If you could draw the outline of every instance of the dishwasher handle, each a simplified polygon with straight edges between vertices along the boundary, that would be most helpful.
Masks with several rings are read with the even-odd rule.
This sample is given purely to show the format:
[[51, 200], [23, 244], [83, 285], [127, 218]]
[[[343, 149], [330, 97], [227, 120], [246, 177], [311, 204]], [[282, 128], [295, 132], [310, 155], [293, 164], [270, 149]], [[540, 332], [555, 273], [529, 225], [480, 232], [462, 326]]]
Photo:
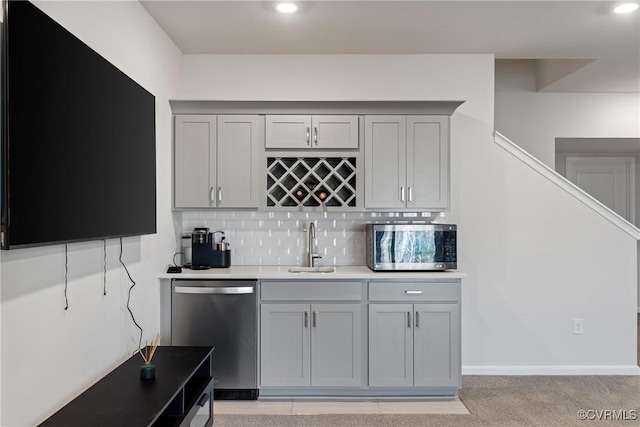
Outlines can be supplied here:
[[178, 286], [174, 286], [175, 293], [190, 294], [218, 294], [222, 295], [227, 294], [231, 295], [248, 294], [253, 294], [255, 291], [253, 286], [227, 287], [200, 287]]

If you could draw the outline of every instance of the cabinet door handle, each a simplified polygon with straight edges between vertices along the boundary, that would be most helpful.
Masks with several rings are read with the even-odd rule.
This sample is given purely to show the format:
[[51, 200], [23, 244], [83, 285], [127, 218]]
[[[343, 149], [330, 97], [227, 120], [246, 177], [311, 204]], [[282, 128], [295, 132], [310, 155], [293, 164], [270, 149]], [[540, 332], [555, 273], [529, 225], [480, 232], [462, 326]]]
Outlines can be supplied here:
[[417, 310], [415, 313], [415, 327], [418, 328], [419, 328], [419, 313]]
[[210, 189], [210, 205], [214, 203], [215, 203], [215, 189], [216, 188], [212, 187]]
[[306, 139], [307, 145], [310, 145], [310, 129], [308, 126], [306, 129]]
[[408, 187], [408, 201], [411, 202], [412, 202], [412, 187]]
[[208, 402], [210, 398], [210, 394], [207, 392], [208, 393], [204, 393], [199, 400], [196, 405], [200, 407], [204, 407], [204, 405]]
[[304, 327], [307, 328], [308, 328], [308, 313], [306, 310], [304, 313]]
[[410, 328], [411, 328], [411, 312], [408, 311], [407, 314], [407, 327]]
[[316, 127], [314, 127], [314, 140], [316, 147], [318, 144], [318, 128]]
[[315, 329], [316, 325], [316, 311], [313, 311], [312, 316], [312, 325]]
[[405, 290], [405, 293], [408, 294], [422, 294], [422, 291], [420, 290]]
[[401, 202], [404, 202], [405, 200], [405, 191], [404, 187], [401, 187], [400, 190], [400, 198]]

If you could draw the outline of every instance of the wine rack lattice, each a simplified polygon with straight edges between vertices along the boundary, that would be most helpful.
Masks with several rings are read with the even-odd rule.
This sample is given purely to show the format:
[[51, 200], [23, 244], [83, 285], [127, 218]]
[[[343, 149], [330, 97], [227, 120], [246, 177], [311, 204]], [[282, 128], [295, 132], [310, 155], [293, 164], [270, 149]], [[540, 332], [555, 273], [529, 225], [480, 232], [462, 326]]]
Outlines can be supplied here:
[[312, 158], [302, 157], [267, 157], [267, 207], [317, 207], [321, 206], [334, 207], [356, 207], [356, 157], [350, 157], [316, 157]]

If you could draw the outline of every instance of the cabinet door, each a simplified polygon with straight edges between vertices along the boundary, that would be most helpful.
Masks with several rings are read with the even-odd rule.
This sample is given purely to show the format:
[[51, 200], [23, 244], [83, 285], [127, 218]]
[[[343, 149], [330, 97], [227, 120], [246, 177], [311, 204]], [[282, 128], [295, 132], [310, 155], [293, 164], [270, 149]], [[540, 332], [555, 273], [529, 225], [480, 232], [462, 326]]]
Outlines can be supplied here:
[[361, 304], [312, 304], [311, 309], [312, 322], [311, 345], [311, 385], [316, 386], [361, 386]]
[[460, 386], [460, 340], [459, 309], [458, 304], [445, 303], [435, 304], [415, 304], [414, 309], [415, 322], [414, 333], [414, 356], [415, 386]]
[[309, 317], [310, 305], [306, 304], [261, 304], [261, 386], [310, 386], [310, 321]]
[[258, 207], [260, 202], [260, 175], [261, 171], [260, 164], [260, 149], [264, 136], [264, 120], [261, 116], [243, 115], [219, 115], [217, 125], [217, 159], [218, 163], [217, 174], [217, 182], [218, 186], [216, 190], [217, 206], [221, 208], [239, 208]]
[[338, 115], [314, 115], [312, 118], [312, 147], [324, 149], [358, 149], [358, 116]]
[[311, 116], [307, 115], [266, 115], [266, 136], [265, 147], [268, 149], [306, 149], [311, 147]]
[[404, 208], [406, 197], [406, 120], [404, 116], [365, 116], [365, 208]]
[[374, 387], [378, 386], [395, 387], [413, 387], [413, 330], [412, 326], [413, 310], [412, 304], [369, 304], [369, 386]]
[[448, 116], [407, 116], [407, 208], [447, 210], [449, 203], [449, 151]]
[[216, 186], [216, 151], [215, 147], [216, 139], [216, 116], [208, 115], [176, 115], [175, 120], [175, 132], [174, 147], [175, 151], [174, 164], [174, 207], [186, 208], [211, 207], [215, 200], [211, 197], [213, 190]]

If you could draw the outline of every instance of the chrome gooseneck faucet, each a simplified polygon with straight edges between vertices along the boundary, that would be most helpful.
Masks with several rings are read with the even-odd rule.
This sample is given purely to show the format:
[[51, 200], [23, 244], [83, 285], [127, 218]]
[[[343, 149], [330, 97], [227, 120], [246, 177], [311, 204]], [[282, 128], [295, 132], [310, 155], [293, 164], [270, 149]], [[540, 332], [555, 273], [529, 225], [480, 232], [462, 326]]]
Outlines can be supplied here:
[[314, 252], [314, 248], [315, 230], [315, 226], [313, 222], [310, 222], [309, 226], [308, 235], [308, 267], [315, 267], [315, 259], [322, 258], [322, 256]]

